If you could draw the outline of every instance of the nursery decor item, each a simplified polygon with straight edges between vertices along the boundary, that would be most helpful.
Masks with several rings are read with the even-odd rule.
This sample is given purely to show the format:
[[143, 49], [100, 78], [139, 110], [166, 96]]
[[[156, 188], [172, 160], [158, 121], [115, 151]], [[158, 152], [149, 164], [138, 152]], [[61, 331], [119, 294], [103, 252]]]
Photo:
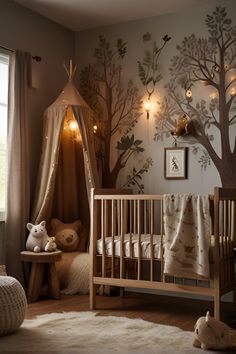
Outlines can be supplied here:
[[[93, 186], [97, 188], [100, 186], [93, 141], [93, 112], [75, 87], [73, 80], [76, 69], [70, 60], [69, 67], [65, 67], [68, 75], [68, 81], [58, 97], [55, 100], [45, 111], [44, 116], [44, 134], [43, 138], [40, 168], [37, 179], [37, 184], [35, 194], [35, 201], [32, 210], [32, 220], [36, 223], [42, 220], [56, 216], [62, 220], [73, 220], [79, 216], [85, 226], [89, 226], [89, 210], [88, 201], [90, 198], [90, 191]], [[73, 137], [69, 153], [66, 154], [66, 160], [61, 157], [62, 138], [65, 131]], [[77, 130], [70, 130], [76, 126]], [[71, 126], [71, 120], [75, 123]], [[58, 191], [63, 191], [63, 195]], [[67, 213], [70, 208], [70, 214]]]
[[[80, 253], [75, 256], [75, 257], [69, 267], [67, 278], [65, 282], [66, 283], [66, 287], [60, 293], [72, 295], [75, 294], [88, 294], [89, 292], [89, 273], [90, 257], [89, 253]], [[59, 274], [59, 279], [60, 277], [60, 272]]]
[[167, 179], [186, 179], [187, 177], [187, 154], [188, 148], [184, 147], [170, 147], [164, 149], [164, 177]]
[[193, 346], [201, 348], [205, 350], [213, 349], [218, 350], [224, 350], [228, 348], [232, 347], [232, 340], [230, 332], [230, 328], [227, 325], [220, 321], [215, 319], [216, 318], [211, 317], [209, 311], [208, 311], [205, 317], [200, 317], [197, 321], [195, 325], [194, 336]]
[[57, 249], [57, 245], [55, 241], [56, 241], [55, 238], [56, 237], [49, 237], [47, 243], [45, 247], [45, 252], [52, 252], [56, 250]]
[[87, 234], [85, 229], [82, 224], [80, 220], [75, 221], [70, 223], [64, 223], [58, 219], [54, 218], [51, 221], [51, 235], [55, 237], [56, 243], [59, 249], [65, 252], [79, 251], [83, 252], [86, 250]]
[[[8, 276], [0, 276], [0, 336], [12, 333], [18, 329], [24, 320], [26, 312], [27, 304], [26, 295], [25, 297], [25, 292], [19, 281], [12, 277]], [[0, 346], [0, 352], [2, 349], [1, 344]]]
[[[62, 313], [55, 313], [43, 315], [31, 320], [25, 320], [20, 330], [12, 337], [10, 342], [7, 338], [1, 338], [1, 350], [11, 352], [17, 350], [23, 352], [42, 352], [46, 351], [52, 353], [77, 353], [81, 354], [98, 353], [108, 353], [155, 354], [199, 354], [199, 348], [192, 347], [193, 332], [186, 332], [176, 327], [157, 324], [145, 321], [141, 319], [130, 319], [125, 317], [105, 316], [99, 316], [99, 314], [94, 312], [67, 312]], [[216, 353], [211, 350], [206, 353]]]
[[43, 285], [43, 281], [47, 282], [48, 288], [48, 294], [50, 298], [56, 299], [60, 299], [60, 291], [58, 275], [56, 271], [55, 263], [61, 259], [62, 253], [60, 250], [57, 250], [53, 252], [40, 252], [38, 253], [26, 251], [21, 251], [21, 260], [24, 262], [31, 262], [31, 268], [28, 288], [27, 291], [27, 299], [29, 303], [37, 300], [40, 294], [41, 289]]
[[29, 251], [35, 252], [37, 253], [45, 250], [45, 247], [47, 243], [48, 239], [47, 231], [45, 227], [46, 223], [47, 222], [43, 221], [36, 225], [35, 225], [31, 223], [27, 223], [27, 228], [30, 232], [27, 239], [26, 244], [26, 249]]

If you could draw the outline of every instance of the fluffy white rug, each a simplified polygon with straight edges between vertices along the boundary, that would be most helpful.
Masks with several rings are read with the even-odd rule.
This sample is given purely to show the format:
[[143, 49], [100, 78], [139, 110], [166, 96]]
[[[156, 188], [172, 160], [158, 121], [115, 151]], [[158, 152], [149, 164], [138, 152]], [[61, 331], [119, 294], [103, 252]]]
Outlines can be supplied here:
[[[95, 313], [91, 312], [70, 312], [66, 313], [58, 313], [42, 315], [32, 320], [25, 320], [21, 328], [14, 334], [0, 338], [0, 353], [9, 352], [17, 353], [22, 352], [27, 353], [31, 352], [35, 354], [46, 351], [52, 353], [65, 353], [69, 354], [74, 353], [83, 354], [94, 353], [136, 353], [142, 354], [156, 353], [165, 354], [176, 353], [187, 354], [196, 353], [200, 354], [202, 350], [192, 347], [193, 333], [183, 331], [176, 327], [160, 325], [145, 321], [141, 319], [130, 319], [122, 317], [106, 316], [99, 316]], [[213, 353], [211, 350], [206, 353]]]

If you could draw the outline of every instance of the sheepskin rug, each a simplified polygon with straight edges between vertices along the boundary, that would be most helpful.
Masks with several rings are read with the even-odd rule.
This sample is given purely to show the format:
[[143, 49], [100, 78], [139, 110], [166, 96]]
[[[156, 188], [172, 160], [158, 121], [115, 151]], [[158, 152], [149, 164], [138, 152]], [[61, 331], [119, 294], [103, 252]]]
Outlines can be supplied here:
[[[92, 312], [70, 312], [66, 313], [55, 313], [38, 316], [35, 320], [25, 320], [23, 324], [16, 333], [0, 338], [0, 352], [26, 353], [33, 353], [35, 354], [44, 352], [62, 354], [72, 354], [76, 353], [81, 354], [113, 353], [152, 354], [150, 353], [170, 354], [179, 353], [183, 354], [202, 353], [200, 349], [192, 347], [193, 332], [186, 332], [176, 327], [162, 325], [156, 324], [139, 319], [131, 319], [122, 317], [108, 316], [100, 316], [96, 313]], [[209, 351], [206, 353], [213, 353], [213, 351]]]

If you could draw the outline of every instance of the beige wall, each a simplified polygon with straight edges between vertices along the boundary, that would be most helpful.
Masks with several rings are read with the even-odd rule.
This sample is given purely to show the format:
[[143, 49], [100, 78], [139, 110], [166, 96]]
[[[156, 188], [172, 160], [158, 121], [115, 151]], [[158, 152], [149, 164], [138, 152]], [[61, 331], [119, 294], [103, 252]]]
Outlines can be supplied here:
[[[124, 83], [126, 79], [132, 79], [139, 89], [141, 95], [144, 95], [144, 89], [139, 80], [138, 73], [137, 61], [142, 59], [148, 44], [143, 42], [142, 38], [143, 34], [150, 32], [153, 40], [155, 40], [159, 46], [162, 44], [162, 35], [169, 34], [172, 38], [162, 53], [159, 61], [161, 74], [163, 78], [158, 84], [155, 93], [158, 99], [163, 98], [166, 93], [164, 87], [168, 81], [171, 58], [177, 54], [176, 46], [181, 43], [185, 36], [190, 36], [193, 32], [198, 37], [208, 37], [208, 33], [205, 24], [206, 15], [212, 13], [217, 5], [221, 4], [227, 7], [228, 17], [232, 19], [235, 25], [236, 19], [236, 4], [235, 0], [217, 1], [211, 5], [203, 7], [197, 7], [189, 9], [184, 9], [180, 12], [122, 24], [76, 33], [76, 57], [80, 70], [89, 63], [94, 63], [94, 49], [98, 43], [98, 36], [103, 35], [113, 46], [119, 37], [127, 42], [127, 53], [121, 64], [123, 68], [122, 76]], [[201, 155], [193, 155], [191, 146], [183, 142], [180, 146], [189, 146], [188, 173], [188, 179], [184, 180], [168, 180], [164, 179], [164, 147], [169, 147], [173, 145], [173, 139], [169, 138], [157, 143], [153, 139], [155, 131], [155, 121], [153, 113], [148, 122], [146, 119], [146, 114], [143, 110], [143, 115], [134, 130], [136, 139], [142, 139], [144, 142], [145, 152], [129, 162], [129, 163], [122, 172], [119, 179], [119, 185], [123, 184], [127, 175], [131, 172], [133, 166], [137, 167], [143, 163], [140, 160], [150, 156], [154, 162], [148, 173], [143, 175], [144, 177], [145, 192], [157, 193], [182, 192], [211, 193], [215, 185], [221, 185], [218, 173], [213, 164], [208, 167], [206, 171], [202, 170], [198, 161]], [[195, 97], [201, 97], [202, 91], [195, 91]], [[216, 135], [215, 145], [219, 144]]]

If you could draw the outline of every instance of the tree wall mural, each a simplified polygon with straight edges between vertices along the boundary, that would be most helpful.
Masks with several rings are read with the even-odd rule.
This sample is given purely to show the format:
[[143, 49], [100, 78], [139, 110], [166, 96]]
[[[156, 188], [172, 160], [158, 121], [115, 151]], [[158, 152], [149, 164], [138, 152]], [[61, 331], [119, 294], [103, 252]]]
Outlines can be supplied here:
[[[132, 131], [142, 113], [141, 110], [141, 98], [137, 89], [130, 79], [126, 85], [122, 82], [122, 67], [120, 62], [127, 53], [126, 43], [119, 39], [113, 49], [110, 44], [104, 37], [100, 36], [98, 46], [95, 50], [94, 55], [96, 61], [94, 65], [88, 65], [82, 70], [81, 77], [81, 91], [88, 102], [95, 112], [95, 121], [99, 128], [100, 139], [103, 141], [103, 187], [115, 187], [118, 175], [134, 154], [142, 153], [144, 149], [142, 146], [143, 141], [136, 138]], [[115, 148], [117, 152], [111, 163], [111, 155], [112, 143], [117, 139]]]
[[[191, 133], [186, 140], [191, 143], [199, 142], [207, 152], [218, 170], [223, 187], [236, 187], [236, 136], [234, 126], [236, 122], [236, 104], [235, 100], [236, 94], [236, 28], [228, 17], [225, 8], [218, 6], [211, 15], [207, 15], [205, 21], [209, 34], [209, 38], [197, 38], [194, 34], [184, 38], [181, 45], [177, 46], [178, 55], [172, 58], [170, 72], [171, 77], [169, 82], [166, 86], [167, 90], [167, 97], [160, 104], [160, 108], [156, 116], [156, 131], [154, 136], [154, 140], [162, 139], [168, 136], [175, 128], [176, 122], [176, 117], [185, 114], [191, 124]], [[202, 99], [196, 101], [195, 92], [201, 93]], [[204, 161], [206, 165], [210, 163], [205, 153]], [[220, 144], [214, 142], [215, 135]]]

